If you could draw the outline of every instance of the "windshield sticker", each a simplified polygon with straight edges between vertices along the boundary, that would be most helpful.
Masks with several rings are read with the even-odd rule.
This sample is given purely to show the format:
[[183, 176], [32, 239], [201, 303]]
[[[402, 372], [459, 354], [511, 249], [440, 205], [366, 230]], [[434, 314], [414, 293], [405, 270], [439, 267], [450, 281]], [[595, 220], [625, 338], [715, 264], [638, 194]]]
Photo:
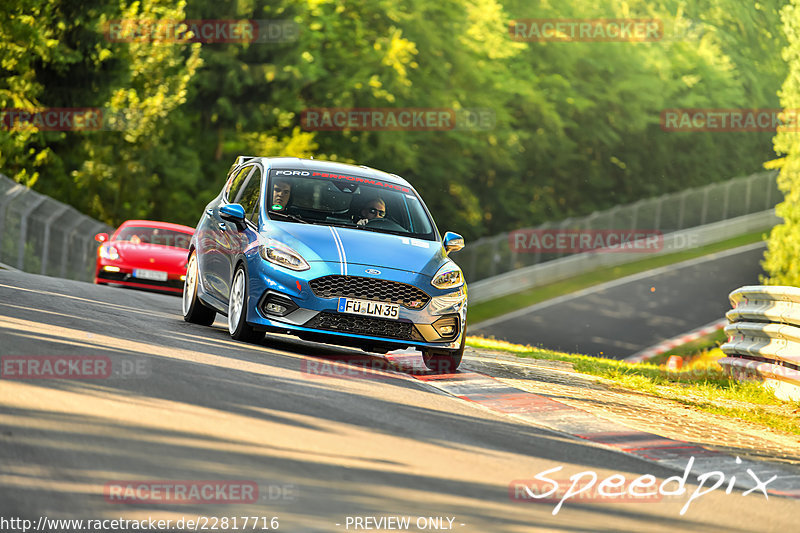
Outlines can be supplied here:
[[275, 170], [275, 176], [309, 176], [311, 175], [309, 171], [289, 170]]
[[410, 192], [409, 188], [385, 182], [359, 177], [346, 175], [342, 175], [330, 173], [313, 172], [312, 176], [317, 176], [321, 177], [346, 180], [357, 183], [362, 183], [390, 188], [403, 192]]
[[271, 206], [271, 209], [274, 210], [279, 211], [283, 209], [283, 206], [280, 204], [275, 204]]
[[400, 191], [406, 193], [412, 193], [408, 187], [392, 184], [387, 182], [360, 177], [347, 175], [343, 175], [332, 173], [304, 171], [300, 170], [290, 170], [273, 170], [275, 176], [294, 176], [315, 177], [330, 178], [349, 181], [355, 183], [361, 183], [388, 188]]

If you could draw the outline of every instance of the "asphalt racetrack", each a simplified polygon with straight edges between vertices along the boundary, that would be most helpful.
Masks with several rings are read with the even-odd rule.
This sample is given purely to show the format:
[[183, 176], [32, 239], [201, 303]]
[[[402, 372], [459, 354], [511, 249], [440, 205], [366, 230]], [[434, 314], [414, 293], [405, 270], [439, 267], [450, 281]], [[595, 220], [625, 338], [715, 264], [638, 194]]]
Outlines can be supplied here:
[[[0, 517], [23, 520], [88, 519], [217, 519], [236, 517], [260, 517], [259, 528], [295, 532], [376, 530], [374, 519], [398, 517], [410, 520], [409, 531], [453, 530], [467, 532], [586, 531], [790, 531], [796, 524], [800, 501], [779, 497], [717, 490], [693, 501], [686, 514], [679, 514], [688, 497], [665, 497], [644, 501], [568, 500], [554, 513], [558, 501], [513, 500], [509, 484], [555, 468], [563, 495], [569, 475], [592, 470], [598, 477], [651, 475], [662, 481], [678, 472], [557, 433], [444, 393], [404, 372], [383, 357], [271, 335], [258, 346], [231, 341], [222, 321], [209, 328], [183, 322], [179, 298], [0, 270], [0, 348], [4, 366], [0, 387]], [[91, 357], [111, 362], [111, 373], [74, 379], [46, 379], [15, 376], [17, 366], [5, 366], [8, 359]], [[209, 483], [244, 485], [250, 493], [222, 492], [196, 502], [164, 498], [164, 485]], [[355, 371], [340, 376], [319, 372], [320, 366], [336, 362]], [[79, 530], [50, 527], [49, 532]]]
[[667, 339], [675, 337], [723, 318], [730, 307], [727, 294], [741, 286], [759, 284], [764, 247], [762, 242], [637, 274], [540, 303], [472, 326], [469, 333], [558, 351], [623, 359]]

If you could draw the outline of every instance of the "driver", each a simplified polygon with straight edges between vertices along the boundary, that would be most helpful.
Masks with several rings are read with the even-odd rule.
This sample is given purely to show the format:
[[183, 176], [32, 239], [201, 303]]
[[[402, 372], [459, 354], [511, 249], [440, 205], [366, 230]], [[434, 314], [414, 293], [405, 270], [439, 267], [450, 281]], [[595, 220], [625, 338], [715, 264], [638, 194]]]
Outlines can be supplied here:
[[359, 212], [360, 219], [357, 222], [358, 225], [364, 225], [376, 218], [384, 218], [386, 214], [386, 208], [384, 200], [380, 197], [376, 197], [366, 203]]
[[271, 207], [279, 210], [287, 207], [291, 193], [291, 185], [288, 181], [279, 179], [273, 182], [272, 201]]

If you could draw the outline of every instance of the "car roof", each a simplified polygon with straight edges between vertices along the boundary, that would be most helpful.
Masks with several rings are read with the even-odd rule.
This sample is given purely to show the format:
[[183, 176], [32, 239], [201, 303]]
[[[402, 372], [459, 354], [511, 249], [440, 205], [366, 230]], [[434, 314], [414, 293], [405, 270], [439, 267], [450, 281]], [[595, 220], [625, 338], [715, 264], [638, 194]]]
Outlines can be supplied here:
[[162, 229], [166, 229], [193, 234], [195, 230], [194, 228], [183, 225], [168, 222], [147, 220], [127, 220], [120, 225], [118, 229], [131, 226], [148, 227]]
[[394, 184], [412, 187], [409, 182], [397, 175], [386, 172], [362, 165], [355, 165], [344, 163], [292, 157], [259, 157], [266, 168], [277, 169], [317, 170], [332, 173], [342, 173], [353, 174], [362, 177], [377, 179]]

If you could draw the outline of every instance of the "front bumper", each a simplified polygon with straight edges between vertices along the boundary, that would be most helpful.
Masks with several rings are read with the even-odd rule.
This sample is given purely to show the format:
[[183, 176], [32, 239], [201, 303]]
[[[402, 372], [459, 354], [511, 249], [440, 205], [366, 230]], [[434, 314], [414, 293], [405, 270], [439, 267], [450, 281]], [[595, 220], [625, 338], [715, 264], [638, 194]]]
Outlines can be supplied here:
[[[364, 347], [382, 346], [396, 348], [418, 347], [455, 350], [459, 348], [466, 326], [466, 287], [448, 291], [433, 290], [427, 291], [431, 299], [421, 308], [413, 309], [400, 305], [398, 318], [391, 319], [338, 312], [339, 294], [318, 296], [308, 283], [326, 274], [324, 270], [294, 274], [282, 269], [268, 268], [256, 275], [250, 274], [248, 322], [256, 328], [287, 333], [310, 339], [337, 344]], [[367, 279], [366, 277], [349, 276], [373, 282], [406, 284], [408, 280]], [[377, 298], [361, 293], [357, 298], [385, 302], [386, 298]], [[419, 288], [419, 284], [409, 285], [412, 289]], [[463, 297], [454, 297], [456, 292]]]
[[133, 268], [119, 267], [119, 271], [112, 272], [104, 270], [102, 266], [96, 270], [94, 282], [97, 284], [116, 284], [125, 286], [175, 294], [182, 294], [184, 282], [181, 275], [168, 274], [167, 281], [160, 281], [133, 277]]

